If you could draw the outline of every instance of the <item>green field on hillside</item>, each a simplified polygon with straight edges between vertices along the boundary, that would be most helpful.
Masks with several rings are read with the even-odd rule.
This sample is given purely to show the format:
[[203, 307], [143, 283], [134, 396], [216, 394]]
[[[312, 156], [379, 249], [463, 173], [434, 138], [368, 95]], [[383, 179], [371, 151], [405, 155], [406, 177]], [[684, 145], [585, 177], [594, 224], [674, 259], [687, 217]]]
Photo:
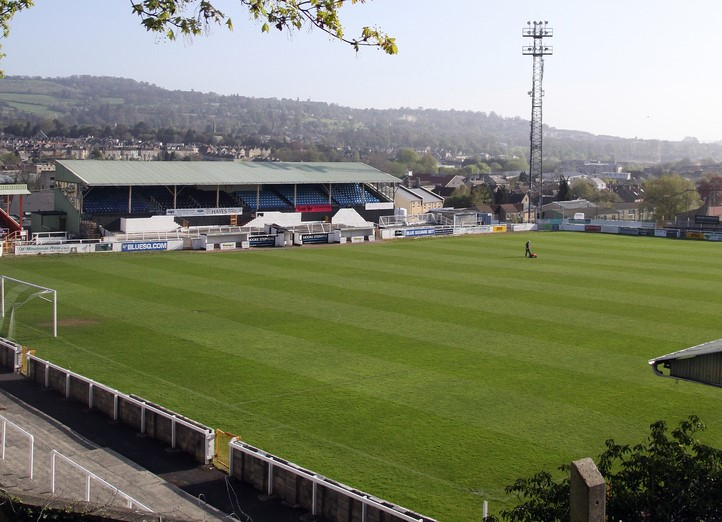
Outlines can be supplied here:
[[[443, 521], [480, 520], [484, 499], [493, 513], [516, 502], [503, 491], [515, 478], [600, 453], [609, 436], [621, 443], [641, 443], [651, 423], [662, 418], [672, 425], [695, 413], [709, 426], [702, 439], [721, 448], [720, 389], [656, 377], [646, 363], [650, 358], [722, 337], [722, 244], [580, 233], [512, 233], [495, 235], [382, 242], [353, 245], [219, 252], [189, 252], [0, 258], [0, 273], [59, 290], [59, 337], [34, 340], [38, 355], [128, 393], [137, 394], [213, 427], [236, 433], [246, 442], [353, 487]], [[528, 238], [539, 259], [522, 256]]]
[[51, 96], [40, 94], [0, 93], [0, 99], [9, 106], [22, 111], [27, 112], [32, 114], [49, 118], [58, 116], [58, 113], [50, 109], [53, 104], [57, 103], [57, 99]]

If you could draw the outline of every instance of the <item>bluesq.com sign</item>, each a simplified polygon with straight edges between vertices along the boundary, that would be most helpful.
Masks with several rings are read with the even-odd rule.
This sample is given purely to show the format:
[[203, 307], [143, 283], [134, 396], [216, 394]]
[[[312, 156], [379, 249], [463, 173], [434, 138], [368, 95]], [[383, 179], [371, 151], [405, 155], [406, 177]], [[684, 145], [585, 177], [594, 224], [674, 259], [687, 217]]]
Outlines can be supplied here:
[[147, 241], [145, 242], [140, 242], [122, 243], [121, 248], [121, 252], [132, 252], [155, 251], [164, 251], [168, 249], [168, 245], [167, 241]]

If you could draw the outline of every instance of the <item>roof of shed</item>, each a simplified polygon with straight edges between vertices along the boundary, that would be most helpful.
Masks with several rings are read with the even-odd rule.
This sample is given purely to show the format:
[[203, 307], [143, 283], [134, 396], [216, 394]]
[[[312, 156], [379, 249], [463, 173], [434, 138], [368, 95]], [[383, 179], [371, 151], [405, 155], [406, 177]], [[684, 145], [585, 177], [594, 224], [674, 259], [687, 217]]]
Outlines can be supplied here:
[[439, 201], [443, 202], [444, 198], [422, 187], [409, 188], [402, 185], [399, 185], [398, 189], [408, 195], [410, 200], [414, 198], [420, 200], [424, 203], [435, 202]]
[[251, 162], [177, 161], [167, 162], [79, 160], [57, 160], [56, 180], [71, 182], [79, 182], [89, 186], [196, 185], [226, 186], [231, 185], [282, 184], [345, 183], [399, 183], [399, 179], [362, 163], [357, 162], [321, 163]]
[[[722, 338], [658, 357], [649, 361], [649, 365], [655, 374], [662, 377], [667, 377], [716, 386], [722, 386]], [[666, 374], [663, 369], [670, 370]]]
[[706, 355], [719, 352], [722, 352], [722, 339], [708, 342], [692, 347], [667, 354], [650, 360], [648, 364], [653, 365], [660, 362], [693, 357], [700, 355]]

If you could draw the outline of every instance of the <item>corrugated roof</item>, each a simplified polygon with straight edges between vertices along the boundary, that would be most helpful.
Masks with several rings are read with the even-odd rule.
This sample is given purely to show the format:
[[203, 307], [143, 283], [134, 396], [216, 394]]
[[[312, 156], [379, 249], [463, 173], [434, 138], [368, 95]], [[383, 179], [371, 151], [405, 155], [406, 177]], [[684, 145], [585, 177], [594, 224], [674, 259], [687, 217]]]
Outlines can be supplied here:
[[81, 160], [57, 160], [56, 179], [61, 181], [80, 182], [88, 186], [199, 185], [224, 186], [231, 185], [338, 183], [398, 183], [399, 179], [360, 162], [320, 163], [236, 162], [195, 161], [181, 161], [165, 162]]
[[722, 352], [722, 338], [692, 347], [661, 356], [650, 360], [649, 363], [653, 367], [657, 364], [666, 361], [692, 357], [700, 355], [704, 355]]

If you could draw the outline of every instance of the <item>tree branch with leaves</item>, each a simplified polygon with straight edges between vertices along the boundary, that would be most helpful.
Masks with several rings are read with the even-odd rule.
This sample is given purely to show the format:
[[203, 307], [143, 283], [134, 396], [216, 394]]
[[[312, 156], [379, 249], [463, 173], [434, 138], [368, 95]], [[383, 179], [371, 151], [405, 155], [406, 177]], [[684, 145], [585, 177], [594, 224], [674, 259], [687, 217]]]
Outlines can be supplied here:
[[643, 208], [651, 210], [658, 221], [673, 221], [676, 215], [689, 210], [701, 204], [700, 198], [693, 182], [678, 175], [665, 174], [657, 178], [647, 180], [643, 183], [644, 195]]
[[[10, 22], [16, 13], [29, 8], [33, 6], [33, 0], [2, 0], [0, 3], [0, 28], [2, 31], [2, 38], [7, 38], [10, 33]], [[0, 52], [0, 60], [6, 55]], [[0, 70], [0, 79], [5, 75]]]
[[[607, 500], [606, 511], [608, 520], [641, 521], [664, 521], [722, 520], [722, 451], [704, 444], [698, 440], [698, 434], [706, 428], [696, 415], [683, 420], [671, 432], [665, 421], [658, 421], [650, 425], [650, 433], [646, 440], [635, 445], [619, 444], [612, 439], [605, 441], [606, 450], [596, 460], [600, 472], [605, 478], [607, 486]], [[520, 478], [506, 488], [506, 492], [517, 496], [520, 504], [509, 510], [502, 510], [499, 516], [489, 516], [486, 521], [532, 522], [569, 520], [570, 504], [569, 464], [558, 468], [566, 475], [560, 480], [555, 480], [549, 472], [542, 471], [529, 478]]]
[[[335, 39], [351, 46], [356, 52], [362, 47], [374, 47], [390, 55], [397, 54], [398, 50], [395, 38], [389, 36], [376, 27], [366, 26], [362, 28], [359, 35], [352, 37], [346, 35], [340, 12], [346, 4], [363, 4], [367, 0], [238, 0], [242, 10], [247, 11], [251, 17], [261, 23], [261, 32], [269, 32], [272, 27], [280, 31], [287, 30], [291, 32], [305, 28], [317, 28]], [[191, 37], [209, 33], [213, 26], [224, 26], [230, 30], [234, 29], [231, 18], [225, 13], [216, 8], [213, 2], [208, 0], [129, 0], [132, 13], [140, 17], [141, 23], [148, 31], [157, 33], [170, 40], [174, 40], [179, 36]], [[0, 24], [3, 38], [8, 38], [11, 20], [19, 12], [34, 6], [33, 0], [0, 0]]]

